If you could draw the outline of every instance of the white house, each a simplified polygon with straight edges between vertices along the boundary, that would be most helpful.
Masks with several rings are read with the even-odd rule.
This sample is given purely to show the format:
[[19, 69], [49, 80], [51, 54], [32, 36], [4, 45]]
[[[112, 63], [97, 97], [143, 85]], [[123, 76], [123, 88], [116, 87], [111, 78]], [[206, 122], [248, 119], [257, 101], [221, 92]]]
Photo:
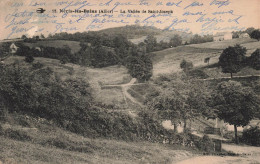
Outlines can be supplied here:
[[19, 47], [17, 47], [13, 42], [10, 46], [10, 51], [12, 54], [16, 53]]
[[248, 33], [243, 33], [239, 35], [239, 38], [249, 38], [250, 37]]
[[232, 33], [230, 32], [220, 32], [216, 33], [213, 37], [214, 41], [217, 42], [217, 41], [230, 40], [232, 39]]

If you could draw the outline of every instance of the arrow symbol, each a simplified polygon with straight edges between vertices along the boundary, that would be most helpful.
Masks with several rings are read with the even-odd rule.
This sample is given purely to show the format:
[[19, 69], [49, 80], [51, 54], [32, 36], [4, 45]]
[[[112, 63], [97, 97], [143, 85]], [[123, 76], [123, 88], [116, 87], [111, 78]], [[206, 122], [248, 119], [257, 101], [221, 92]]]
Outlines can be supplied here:
[[42, 8], [39, 8], [35, 11], [38, 13], [45, 13], [43, 12], [47, 11]]

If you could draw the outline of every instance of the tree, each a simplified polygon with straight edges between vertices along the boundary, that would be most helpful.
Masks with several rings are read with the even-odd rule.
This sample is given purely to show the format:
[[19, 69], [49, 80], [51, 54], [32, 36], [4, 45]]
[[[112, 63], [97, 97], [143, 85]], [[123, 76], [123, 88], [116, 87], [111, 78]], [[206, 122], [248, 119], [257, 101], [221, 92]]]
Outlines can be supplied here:
[[132, 77], [134, 77], [138, 79], [138, 80], [145, 81], [149, 80], [152, 75], [152, 71], [153, 67], [152, 62], [149, 56], [150, 55], [142, 55], [140, 56], [131, 56], [127, 58], [127, 61], [126, 66], [128, 69], [128, 70]]
[[245, 32], [249, 34], [250, 36], [251, 34], [255, 29], [254, 27], [250, 27], [246, 29]]
[[181, 63], [180, 64], [180, 68], [184, 70], [184, 72], [191, 70], [193, 67], [193, 63], [191, 62], [189, 62], [183, 59]]
[[26, 38], [27, 40], [27, 36], [26, 35], [22, 35], [21, 39], [25, 40]]
[[259, 42], [260, 38], [260, 33], [259, 29], [252, 31], [252, 34], [251, 32], [250, 36], [252, 39], [257, 39]]
[[230, 73], [232, 79], [232, 73], [236, 73], [240, 71], [242, 69], [244, 60], [245, 60], [246, 48], [240, 46], [240, 45], [236, 45], [233, 47], [230, 46], [223, 51], [219, 58], [219, 65], [221, 66], [223, 74], [224, 73]]
[[234, 81], [228, 81], [226, 82], [221, 82], [217, 87], [216, 93], [215, 93], [214, 97], [214, 101], [215, 107], [218, 111], [218, 117], [228, 123], [235, 126], [234, 127], [235, 135], [235, 140], [237, 144], [238, 142], [237, 131], [237, 126], [245, 126], [254, 118], [254, 114], [260, 109], [260, 103], [258, 98], [251, 88], [242, 86], [241, 83]]
[[177, 132], [177, 124], [181, 121], [183, 117], [182, 116], [184, 112], [182, 112], [186, 109], [185, 98], [176, 90], [166, 90], [166, 91], [161, 93], [161, 94], [150, 101], [148, 102], [148, 106], [152, 109], [156, 110], [157, 111], [159, 116], [164, 119], [168, 119], [172, 121], [174, 126], [174, 131]]
[[173, 38], [170, 39], [169, 46], [172, 47], [176, 47], [181, 45], [182, 43], [182, 39], [180, 35], [175, 34], [173, 37]]
[[146, 39], [145, 38], [144, 43], [146, 43], [146, 50], [148, 53], [154, 51], [157, 45], [157, 41], [155, 37], [152, 35], [148, 35]]
[[258, 49], [252, 53], [249, 60], [250, 60], [250, 66], [257, 70], [260, 70], [260, 49]]

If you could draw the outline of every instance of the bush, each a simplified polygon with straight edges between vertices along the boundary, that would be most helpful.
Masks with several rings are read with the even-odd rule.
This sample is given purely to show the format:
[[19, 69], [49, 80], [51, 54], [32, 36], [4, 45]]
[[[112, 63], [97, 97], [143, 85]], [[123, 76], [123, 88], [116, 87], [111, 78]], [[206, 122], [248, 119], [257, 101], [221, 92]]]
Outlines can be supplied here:
[[208, 135], [204, 135], [202, 139], [201, 139], [197, 142], [195, 142], [196, 147], [200, 150], [202, 151], [209, 152], [213, 152], [214, 150], [214, 142], [210, 139]]
[[31, 55], [27, 55], [25, 58], [25, 62], [30, 63], [32, 63], [34, 61], [34, 57]]
[[252, 127], [244, 131], [243, 134], [242, 138], [244, 142], [249, 144], [253, 146], [260, 146], [260, 129], [256, 126], [257, 127]]
[[43, 68], [44, 66], [42, 63], [38, 62], [37, 63], [33, 63], [32, 66], [32, 67], [34, 70]]
[[193, 67], [193, 63], [191, 62], [189, 62], [183, 59], [181, 63], [180, 64], [180, 68], [184, 70], [184, 71], [188, 71], [192, 69]]
[[253, 52], [249, 59], [250, 63], [250, 66], [255, 69], [258, 70], [260, 70], [260, 49], [257, 49], [257, 50]]
[[9, 129], [8, 129], [4, 131], [4, 135], [5, 137], [9, 137], [9, 138], [21, 141], [30, 141], [31, 139], [32, 138], [25, 133], [26, 132], [20, 131]]

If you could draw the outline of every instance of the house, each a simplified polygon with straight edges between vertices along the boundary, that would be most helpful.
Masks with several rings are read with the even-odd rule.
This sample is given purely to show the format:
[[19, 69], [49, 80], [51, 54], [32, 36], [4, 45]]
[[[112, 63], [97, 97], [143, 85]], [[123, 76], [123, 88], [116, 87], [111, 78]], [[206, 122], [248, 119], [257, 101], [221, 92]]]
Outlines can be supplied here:
[[239, 38], [249, 38], [250, 37], [248, 33], [243, 33], [239, 35]]
[[217, 41], [230, 40], [232, 39], [232, 33], [230, 32], [218, 32], [220, 33], [216, 33], [213, 37], [214, 41], [217, 42]]
[[12, 54], [16, 53], [19, 47], [17, 47], [13, 42], [10, 46], [10, 51]]

